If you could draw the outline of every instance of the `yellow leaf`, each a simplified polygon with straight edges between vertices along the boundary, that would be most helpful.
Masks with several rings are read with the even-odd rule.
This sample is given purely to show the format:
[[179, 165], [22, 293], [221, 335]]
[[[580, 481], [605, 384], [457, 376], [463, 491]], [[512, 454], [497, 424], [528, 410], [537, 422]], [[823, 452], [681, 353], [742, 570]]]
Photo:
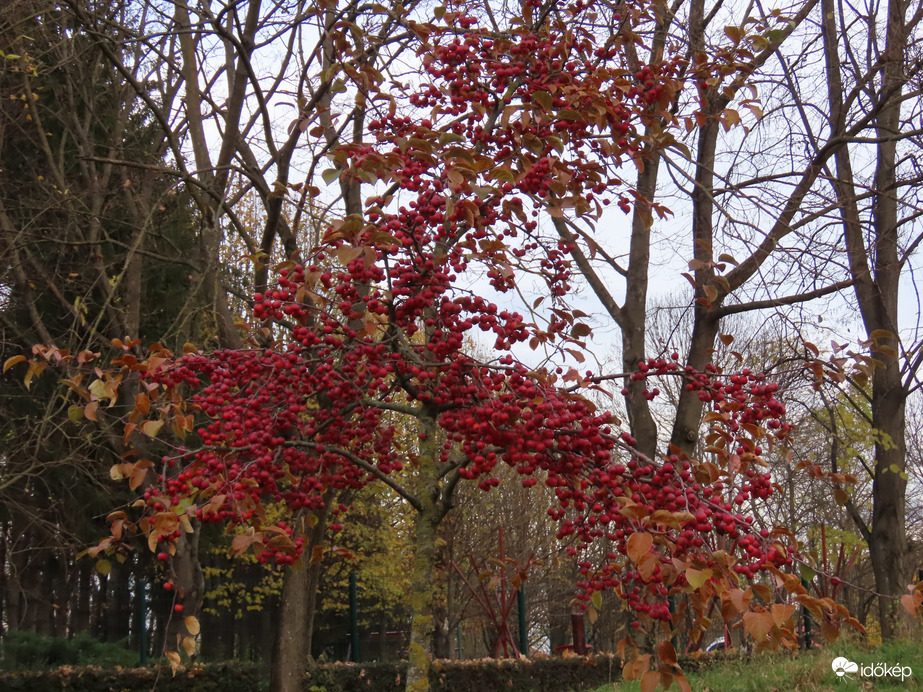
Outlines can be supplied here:
[[100, 574], [104, 575], [108, 575], [111, 571], [111, 561], [103, 559], [96, 562], [96, 569]]
[[181, 667], [181, 661], [179, 653], [174, 651], [170, 651], [166, 653], [170, 666], [174, 676]]
[[10, 369], [10, 368], [19, 363], [27, 360], [26, 356], [22, 355], [17, 355], [9, 358], [4, 362], [3, 369], [3, 374]]
[[200, 624], [196, 617], [192, 616], [189, 616], [184, 619], [184, 623], [186, 628], [190, 635], [197, 636], [200, 632]]
[[163, 421], [157, 421], [149, 420], [141, 424], [140, 428], [141, 432], [150, 437], [155, 437], [163, 425]]
[[587, 612], [588, 621], [591, 626], [595, 624], [598, 619], [599, 615], [598, 611], [594, 607], [589, 607], [586, 612]]
[[712, 573], [710, 569], [702, 570], [698, 570], [690, 568], [686, 570], [685, 575], [687, 583], [694, 589], [699, 589], [707, 582]]

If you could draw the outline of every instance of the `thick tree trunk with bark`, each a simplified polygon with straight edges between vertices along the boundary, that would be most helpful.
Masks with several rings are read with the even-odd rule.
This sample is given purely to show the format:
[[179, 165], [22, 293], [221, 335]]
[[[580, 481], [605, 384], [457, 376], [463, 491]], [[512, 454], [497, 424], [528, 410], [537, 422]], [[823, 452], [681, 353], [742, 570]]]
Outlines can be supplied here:
[[437, 530], [442, 517], [434, 502], [423, 499], [424, 507], [417, 520], [414, 544], [414, 555], [411, 568], [410, 606], [413, 614], [411, 625], [406, 688], [407, 692], [429, 692], [429, 672], [433, 655], [434, 624], [433, 619], [433, 588], [432, 579], [435, 563]]
[[[870, 403], [875, 440], [875, 462], [872, 493], [872, 519], [868, 541], [879, 604], [879, 618], [883, 638], [889, 639], [900, 634], [900, 597], [905, 591], [909, 576], [908, 547], [905, 526], [906, 475], [905, 408], [908, 390], [901, 371], [902, 346], [899, 335], [899, 286], [903, 263], [899, 232], [901, 226], [896, 170], [897, 140], [902, 127], [900, 115], [905, 83], [904, 59], [907, 48], [905, 20], [906, 4], [898, 0], [888, 2], [885, 51], [881, 57], [881, 87], [877, 97], [875, 123], [878, 138], [871, 219], [864, 223], [857, 202], [857, 183], [847, 147], [836, 151], [836, 191], [854, 290], [872, 355], [880, 364], [872, 371]], [[822, 0], [823, 32], [831, 118], [836, 128], [846, 120], [834, 0]]]
[[433, 656], [434, 635], [435, 629], [433, 615], [434, 591], [433, 582], [437, 556], [437, 542], [439, 527], [448, 510], [446, 493], [452, 493], [441, 485], [437, 461], [440, 446], [436, 442], [436, 418], [421, 417], [421, 437], [417, 492], [418, 513], [414, 539], [414, 553], [411, 565], [410, 584], [410, 606], [412, 614], [411, 630], [409, 646], [406, 688], [407, 692], [429, 692], [429, 673]]
[[309, 568], [305, 566], [299, 569], [288, 569], [284, 574], [276, 642], [274, 654], [275, 661], [271, 669], [270, 692], [301, 692], [307, 660], [304, 650], [306, 638], [306, 619], [309, 581]]
[[[329, 505], [332, 500], [332, 492], [328, 491], [324, 499], [324, 509], [314, 515], [316, 522], [307, 532], [302, 566], [297, 569], [287, 569], [284, 575], [275, 644], [273, 651], [273, 661], [270, 685], [270, 692], [301, 692], [307, 663], [311, 654], [315, 613], [322, 562], [313, 558], [314, 547], [322, 545], [326, 529]], [[305, 521], [302, 516], [298, 522]]]

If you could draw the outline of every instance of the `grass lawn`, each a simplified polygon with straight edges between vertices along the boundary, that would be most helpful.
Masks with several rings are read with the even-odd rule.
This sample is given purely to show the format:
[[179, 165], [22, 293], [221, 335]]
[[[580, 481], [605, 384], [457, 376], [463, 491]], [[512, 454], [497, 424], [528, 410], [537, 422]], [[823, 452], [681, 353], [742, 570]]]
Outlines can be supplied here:
[[[879, 692], [904, 692], [908, 690], [923, 690], [923, 643], [905, 641], [886, 644], [876, 650], [852, 644], [835, 644], [826, 649], [810, 652], [763, 654], [747, 660], [732, 661], [709, 670], [686, 675], [694, 692], [854, 692], [872, 690]], [[904, 680], [862, 674], [864, 667], [884, 664], [891, 668], [895, 666], [910, 667], [912, 675]], [[840, 656], [859, 665], [859, 671], [840, 678], [832, 670], [832, 661]], [[601, 687], [595, 692], [640, 692], [638, 681], [632, 681]]]

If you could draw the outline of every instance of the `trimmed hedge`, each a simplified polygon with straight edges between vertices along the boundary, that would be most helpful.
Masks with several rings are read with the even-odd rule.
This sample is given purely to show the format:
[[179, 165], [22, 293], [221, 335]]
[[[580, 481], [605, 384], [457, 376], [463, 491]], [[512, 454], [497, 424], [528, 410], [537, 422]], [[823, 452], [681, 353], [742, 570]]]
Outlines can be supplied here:
[[[614, 654], [596, 654], [588, 657], [538, 657], [530, 659], [512, 659], [442, 660], [434, 662], [430, 675], [431, 691], [436, 692], [558, 692], [584, 690], [591, 690], [621, 679], [622, 660]], [[407, 665], [402, 662], [386, 663], [349, 664], [343, 663], [311, 665], [307, 674], [305, 692], [399, 692], [403, 690]], [[715, 652], [704, 656], [681, 656], [679, 662], [685, 672], [698, 672], [737, 657], [737, 653]]]
[[[433, 663], [430, 676], [431, 690], [435, 692], [482, 692], [496, 690], [512, 692], [561, 692], [567, 690], [593, 689], [620, 678], [621, 662], [615, 655], [600, 654], [589, 657], [514, 659], [441, 660]], [[404, 689], [406, 662], [390, 663], [347, 664], [343, 663], [316, 665], [309, 668], [305, 688], [306, 692], [398, 692]]]
[[145, 668], [62, 667], [51, 671], [28, 671], [0, 673], [0, 688], [5, 692], [99, 692], [134, 692], [153, 689], [156, 681], [156, 692], [254, 692], [268, 687], [265, 671], [255, 664], [243, 663], [225, 663], [191, 667], [179, 672], [174, 677], [168, 666]]
[[[168, 667], [137, 668], [65, 667], [50, 671], [29, 671], [0, 673], [0, 690], [7, 692], [132, 692], [154, 689], [156, 679], [156, 692], [254, 692], [268, 688], [268, 673], [257, 664], [230, 662], [192, 667], [173, 675]], [[597, 654], [592, 656], [519, 659], [440, 660], [433, 663], [430, 678], [432, 692], [555, 692], [591, 690], [620, 679], [622, 663], [616, 655]], [[406, 677], [406, 662], [356, 664], [338, 663], [312, 665], [308, 670], [303, 688], [305, 692], [402, 692]], [[681, 657], [680, 664], [686, 672], [698, 671], [729, 659], [722, 652], [697, 658]]]

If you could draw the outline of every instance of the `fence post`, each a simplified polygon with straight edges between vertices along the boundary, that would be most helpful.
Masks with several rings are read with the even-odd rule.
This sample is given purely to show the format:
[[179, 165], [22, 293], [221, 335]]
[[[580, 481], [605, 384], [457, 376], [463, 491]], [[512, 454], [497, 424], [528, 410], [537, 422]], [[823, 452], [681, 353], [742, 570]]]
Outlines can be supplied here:
[[524, 584], [521, 584], [517, 594], [518, 604], [520, 651], [522, 655], [528, 657], [529, 653], [528, 635], [526, 617], [526, 610], [524, 588]]

